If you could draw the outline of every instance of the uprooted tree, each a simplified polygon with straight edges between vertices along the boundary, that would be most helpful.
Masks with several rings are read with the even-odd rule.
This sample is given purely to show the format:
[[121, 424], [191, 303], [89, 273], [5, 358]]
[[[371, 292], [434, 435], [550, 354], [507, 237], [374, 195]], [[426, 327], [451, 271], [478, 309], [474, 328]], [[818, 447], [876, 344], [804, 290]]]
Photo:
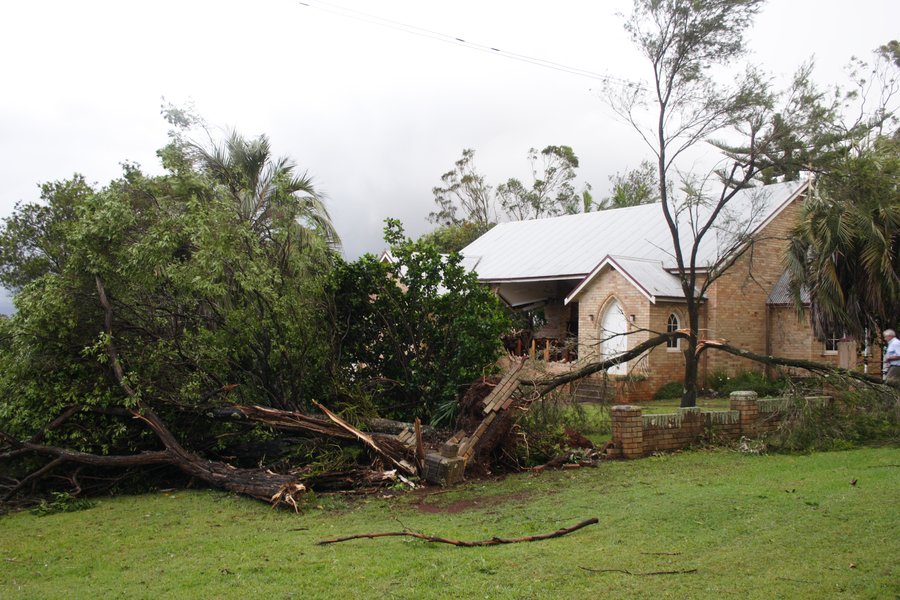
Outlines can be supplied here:
[[[16, 292], [17, 314], [0, 322], [0, 460], [3, 464], [0, 496], [25, 493], [41, 477], [78, 491], [115, 484], [107, 468], [124, 467], [126, 472], [164, 464], [208, 484], [291, 504], [303, 488], [365, 487], [416, 472], [414, 450], [390, 437], [364, 433], [327, 412], [326, 405], [346, 412], [357, 423], [384, 415], [433, 419], [436, 408], [496, 361], [505, 317], [498, 300], [457, 263], [423, 251], [397, 233], [392, 241], [403, 264], [380, 265], [370, 257], [346, 265], [336, 251], [339, 241], [318, 191], [290, 160], [273, 156], [267, 139], [231, 135], [219, 145], [198, 145], [180, 128], [160, 154], [166, 173], [153, 177], [126, 163], [122, 177], [98, 189], [79, 176], [42, 186], [41, 202], [22, 204], [0, 227], [0, 282]], [[170, 108], [167, 115], [174, 125], [195, 125], [198, 121]], [[402, 319], [404, 310], [415, 314], [415, 321]]]
[[[42, 186], [42, 203], [21, 205], [0, 230], [2, 282], [16, 291], [17, 314], [0, 324], [0, 423], [13, 455], [29, 450], [55, 457], [45, 469], [66, 464], [87, 466], [173, 464], [191, 476], [258, 496], [276, 497], [282, 487], [289, 498], [300, 485], [295, 477], [251, 469], [246, 471], [200, 457], [200, 450], [225, 450], [233, 440], [253, 438], [252, 428], [205, 418], [224, 402], [289, 409], [305, 408], [320, 384], [327, 350], [320, 339], [315, 316], [319, 311], [322, 281], [310, 275], [329, 267], [335, 259], [336, 234], [314, 186], [288, 159], [274, 159], [265, 136], [250, 141], [234, 133], [219, 147], [207, 150], [178, 138], [159, 153], [168, 173], [150, 178], [134, 165], [126, 165], [122, 177], [99, 190], [87, 185], [82, 177]], [[34, 446], [29, 431], [42, 438], [41, 448]]]

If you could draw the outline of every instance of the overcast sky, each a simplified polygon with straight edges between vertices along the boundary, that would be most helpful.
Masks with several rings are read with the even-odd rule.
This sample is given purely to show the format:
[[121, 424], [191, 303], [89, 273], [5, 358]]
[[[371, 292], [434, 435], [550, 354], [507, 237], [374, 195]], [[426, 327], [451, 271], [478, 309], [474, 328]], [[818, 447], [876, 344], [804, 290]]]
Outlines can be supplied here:
[[[156, 0], [152, 2], [33, 0], [3, 4], [0, 22], [0, 218], [10, 215], [16, 202], [37, 200], [37, 183], [67, 178], [77, 171], [100, 185], [119, 175], [122, 160], [136, 161], [151, 173], [161, 172], [154, 152], [166, 143], [167, 126], [159, 114], [161, 97], [180, 105], [192, 99], [198, 112], [213, 126], [269, 136], [276, 154], [291, 156], [328, 196], [328, 206], [349, 258], [380, 250], [383, 218], [399, 217], [413, 236], [429, 230], [425, 217], [433, 207], [432, 189], [465, 148], [475, 148], [477, 166], [492, 184], [527, 175], [526, 151], [552, 144], [571, 145], [581, 160], [580, 179], [591, 183], [599, 199], [608, 191], [608, 176], [636, 165], [648, 154], [634, 133], [615, 119], [598, 95], [599, 80], [541, 67], [437, 39], [421, 30], [613, 77], [641, 78], [647, 71], [622, 28], [617, 12], [628, 12], [631, 3], [625, 0], [540, 2], [528, 0], [433, 1], [375, 0], [292, 1]], [[899, 35], [900, 4], [894, 0], [773, 0], [763, 11], [749, 35], [752, 61], [783, 80], [802, 62], [815, 55], [817, 80], [826, 85], [842, 79], [842, 69], [852, 55], [868, 57], [872, 49]], [[417, 35], [397, 30], [396, 23], [415, 26]], [[0, 312], [10, 311], [9, 301], [0, 296]], [[377, 17], [393, 26], [379, 26], [366, 14]]]

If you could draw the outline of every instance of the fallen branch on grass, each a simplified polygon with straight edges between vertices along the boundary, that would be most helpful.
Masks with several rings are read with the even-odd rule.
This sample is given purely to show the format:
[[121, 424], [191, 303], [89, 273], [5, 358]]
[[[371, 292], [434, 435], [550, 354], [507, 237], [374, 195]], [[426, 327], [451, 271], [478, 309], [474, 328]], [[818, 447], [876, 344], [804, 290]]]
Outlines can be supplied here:
[[317, 545], [325, 545], [357, 539], [384, 537], [394, 537], [401, 536], [418, 538], [428, 542], [443, 543], [461, 547], [477, 547], [545, 540], [563, 536], [582, 528], [599, 522], [598, 518], [590, 518], [568, 528], [563, 528], [551, 533], [533, 536], [528, 536], [517, 538], [504, 538], [494, 537], [486, 540], [470, 541], [454, 540], [407, 531], [358, 534], [349, 536], [319, 541]]
[[664, 571], [642, 572], [633, 572], [623, 569], [594, 569], [581, 566], [580, 568], [585, 571], [598, 573], [615, 572], [622, 573], [634, 576], [672, 575], [677, 574], [686, 574], [697, 573], [697, 569], [676, 570]]

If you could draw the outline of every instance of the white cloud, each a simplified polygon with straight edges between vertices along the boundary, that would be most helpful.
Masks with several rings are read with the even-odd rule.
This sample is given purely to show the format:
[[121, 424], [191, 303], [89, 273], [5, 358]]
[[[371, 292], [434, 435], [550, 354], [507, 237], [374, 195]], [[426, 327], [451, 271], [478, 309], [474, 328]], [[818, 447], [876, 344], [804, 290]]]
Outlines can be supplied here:
[[[465, 147], [475, 148], [478, 165], [492, 182], [525, 174], [525, 152], [531, 147], [568, 143], [581, 158], [581, 173], [602, 196], [609, 175], [637, 164], [645, 153], [634, 134], [614, 120], [594, 92], [598, 82], [310, 8], [288, 0], [271, 0], [256, 3], [206, 0], [141, 3], [89, 0], [82, 2], [38, 0], [7, 5], [0, 29], [1, 78], [5, 91], [0, 98], [0, 217], [10, 214], [15, 201], [37, 199], [37, 182], [69, 177], [76, 171], [101, 184], [118, 175], [121, 160], [135, 160], [151, 171], [159, 171], [154, 152], [165, 143], [165, 125], [158, 114], [161, 95], [177, 102], [193, 97], [200, 112], [212, 123], [236, 128], [247, 135], [268, 133], [277, 153], [291, 155], [330, 196], [330, 208], [349, 257], [381, 248], [381, 221], [388, 216], [402, 218], [413, 235], [429, 228], [424, 218], [432, 208], [431, 189]], [[508, 51], [617, 76], [637, 75], [642, 67], [614, 12], [628, 10], [629, 2], [538, 1], [441, 2], [333, 0], [337, 4]], [[900, 8], [894, 1], [859, 0], [849, 11], [844, 2], [799, 0], [768, 4], [750, 35], [754, 62], [785, 77], [804, 59], [816, 53], [822, 82], [831, 83], [851, 54], [862, 55], [894, 36]]]

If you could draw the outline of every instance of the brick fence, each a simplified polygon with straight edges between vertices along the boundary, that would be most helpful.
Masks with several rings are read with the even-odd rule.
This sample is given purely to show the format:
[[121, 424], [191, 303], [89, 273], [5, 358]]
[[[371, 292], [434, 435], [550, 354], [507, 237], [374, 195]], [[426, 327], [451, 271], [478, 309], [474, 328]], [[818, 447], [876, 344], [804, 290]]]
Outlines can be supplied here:
[[[620, 405], [611, 407], [613, 453], [624, 458], [636, 458], [653, 452], [680, 449], [696, 444], [705, 438], [737, 439], [742, 436], [755, 437], [778, 429], [792, 400], [783, 398], [769, 399], [758, 399], [757, 394], [751, 391], [738, 391], [730, 394], [730, 411], [704, 411], [699, 408], [679, 408], [675, 414], [665, 414], [643, 415], [641, 407], [633, 405]], [[808, 397], [807, 401], [831, 402], [829, 397]]]

